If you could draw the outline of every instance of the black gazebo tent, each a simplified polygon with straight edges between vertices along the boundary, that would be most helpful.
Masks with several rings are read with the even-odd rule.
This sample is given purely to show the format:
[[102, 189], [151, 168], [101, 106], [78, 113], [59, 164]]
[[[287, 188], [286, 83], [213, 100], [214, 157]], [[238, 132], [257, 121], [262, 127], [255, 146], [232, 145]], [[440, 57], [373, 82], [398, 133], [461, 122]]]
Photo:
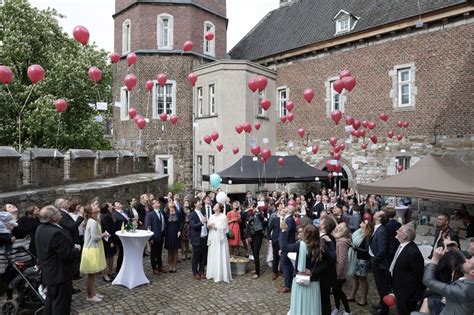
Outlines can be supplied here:
[[[250, 184], [273, 183], [311, 182], [318, 180], [327, 179], [328, 173], [313, 167], [303, 161], [295, 155], [282, 157], [285, 161], [284, 165], [280, 166], [278, 162], [279, 156], [271, 156], [264, 165], [259, 158], [255, 160], [253, 156], [244, 156], [238, 161], [228, 168], [222, 171], [217, 173], [222, 179], [222, 184], [228, 184], [230, 179], [232, 184]], [[209, 175], [203, 175], [203, 181], [209, 181]]]

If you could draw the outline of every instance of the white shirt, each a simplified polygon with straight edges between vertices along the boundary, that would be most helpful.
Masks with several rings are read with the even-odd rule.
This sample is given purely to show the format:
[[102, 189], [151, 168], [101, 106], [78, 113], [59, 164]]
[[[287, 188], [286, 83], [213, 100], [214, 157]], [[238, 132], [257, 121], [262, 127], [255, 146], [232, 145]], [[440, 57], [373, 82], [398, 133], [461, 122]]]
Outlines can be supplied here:
[[389, 268], [389, 270], [392, 276], [393, 276], [393, 271], [397, 260], [399, 256], [403, 250], [406, 246], [406, 245], [410, 243], [411, 242], [403, 242], [405, 243], [400, 243], [400, 244], [397, 250]]
[[201, 238], [206, 237], [207, 235], [207, 229], [205, 221], [204, 223], [204, 218], [201, 212], [201, 211], [196, 209], [195, 211], [197, 214], [200, 220], [203, 225], [201, 228], [201, 235], [200, 233]]
[[[375, 234], [377, 230], [381, 225], [381, 223], [377, 224], [374, 227], [374, 231], [372, 235], [376, 235]], [[372, 251], [370, 245], [369, 248], [369, 254], [371, 257], [375, 257], [375, 256]]]
[[210, 204], [205, 204], [206, 214], [207, 219], [209, 220], [209, 219], [212, 214], [212, 208]]
[[129, 218], [128, 215], [122, 210], [117, 210], [117, 212], [119, 212], [128, 222]]

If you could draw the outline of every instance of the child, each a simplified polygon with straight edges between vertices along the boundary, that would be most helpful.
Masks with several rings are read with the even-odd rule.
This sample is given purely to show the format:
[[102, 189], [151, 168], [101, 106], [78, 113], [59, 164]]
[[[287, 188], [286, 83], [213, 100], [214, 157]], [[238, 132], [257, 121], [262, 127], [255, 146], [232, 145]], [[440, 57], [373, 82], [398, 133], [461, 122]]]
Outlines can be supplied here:
[[16, 238], [12, 237], [11, 230], [18, 225], [13, 219], [12, 214], [6, 211], [0, 211], [0, 247], [1, 247], [5, 246], [5, 251], [10, 251], [12, 247], [12, 244]]

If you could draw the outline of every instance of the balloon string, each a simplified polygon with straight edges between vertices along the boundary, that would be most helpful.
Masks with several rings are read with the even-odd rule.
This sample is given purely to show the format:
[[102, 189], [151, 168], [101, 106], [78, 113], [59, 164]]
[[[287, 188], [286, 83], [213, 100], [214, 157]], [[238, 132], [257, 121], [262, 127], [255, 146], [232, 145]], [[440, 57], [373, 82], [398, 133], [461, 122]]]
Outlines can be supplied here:
[[277, 172], [276, 178], [274, 184], [277, 184], [277, 182], [281, 168], [283, 166], [280, 166]]
[[267, 183], [266, 172], [266, 161], [263, 166], [264, 180], [264, 185], [268, 184]]
[[6, 89], [7, 87], [8, 94], [10, 97], [12, 101], [12, 103], [15, 107], [18, 111], [19, 109], [17, 102], [14, 99], [12, 94], [9, 88], [9, 86], [10, 85], [6, 84]]
[[56, 136], [55, 149], [58, 149], [59, 133], [60, 133], [61, 125], [61, 121], [62, 113], [59, 114], [58, 128]]
[[[149, 106], [151, 102], [151, 90], [149, 93], [147, 105], [145, 115], [145, 117], [148, 117]], [[152, 116], [151, 114], [151, 116], [150, 119]]]
[[21, 116], [21, 114], [25, 108], [32, 93], [35, 88], [35, 84], [33, 84], [31, 89], [19, 113]]

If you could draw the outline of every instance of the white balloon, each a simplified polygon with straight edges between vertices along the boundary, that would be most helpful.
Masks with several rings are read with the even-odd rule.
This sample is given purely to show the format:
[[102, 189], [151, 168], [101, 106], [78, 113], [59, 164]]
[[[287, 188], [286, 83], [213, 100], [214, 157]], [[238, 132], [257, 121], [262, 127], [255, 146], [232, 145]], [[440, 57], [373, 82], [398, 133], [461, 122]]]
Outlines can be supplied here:
[[222, 191], [218, 193], [216, 197], [217, 202], [223, 205], [225, 204], [227, 200], [227, 196], [225, 192]]

